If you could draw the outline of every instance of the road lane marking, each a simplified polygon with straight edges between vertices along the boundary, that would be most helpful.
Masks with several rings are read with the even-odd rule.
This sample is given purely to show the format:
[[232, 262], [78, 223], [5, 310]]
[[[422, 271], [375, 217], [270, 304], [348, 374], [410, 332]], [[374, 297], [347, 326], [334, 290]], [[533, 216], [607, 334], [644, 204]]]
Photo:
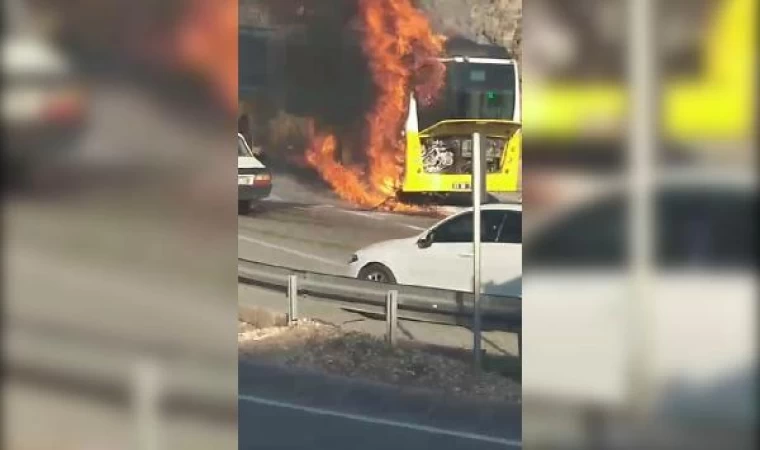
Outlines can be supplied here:
[[338, 209], [338, 211], [367, 218], [372, 220], [387, 221], [395, 225], [401, 226], [419, 231], [423, 231], [427, 229], [426, 228], [400, 222], [396, 222], [388, 219], [396, 217], [386, 213], [357, 211], [350, 210]]
[[339, 267], [345, 268], [346, 264], [308, 253], [274, 244], [245, 236], [238, 236], [238, 239], [241, 240], [277, 250], [304, 258]]
[[477, 441], [503, 445], [506, 447], [522, 447], [522, 441], [501, 438], [473, 433], [455, 431], [417, 424], [401, 422], [356, 414], [341, 412], [320, 408], [303, 406], [289, 403], [266, 399], [249, 395], [238, 395], [239, 400], [245, 401], [262, 405], [300, 411], [312, 414], [326, 416], [341, 418], [370, 424], [401, 428], [432, 434], [444, 435]]

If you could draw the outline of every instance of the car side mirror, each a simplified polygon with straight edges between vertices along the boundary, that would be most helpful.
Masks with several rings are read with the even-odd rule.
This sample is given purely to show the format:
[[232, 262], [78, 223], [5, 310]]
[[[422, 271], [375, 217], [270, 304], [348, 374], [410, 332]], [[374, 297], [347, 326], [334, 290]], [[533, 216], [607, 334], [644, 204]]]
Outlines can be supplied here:
[[421, 249], [429, 248], [433, 243], [434, 239], [433, 233], [431, 232], [419, 238], [416, 245]]

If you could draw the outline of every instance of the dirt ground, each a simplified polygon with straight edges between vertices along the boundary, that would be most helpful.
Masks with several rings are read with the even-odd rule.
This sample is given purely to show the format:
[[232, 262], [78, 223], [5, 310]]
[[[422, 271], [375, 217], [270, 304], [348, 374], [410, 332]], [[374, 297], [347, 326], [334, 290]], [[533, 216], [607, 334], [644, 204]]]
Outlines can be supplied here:
[[240, 320], [238, 336], [240, 357], [258, 360], [268, 360], [280, 365], [408, 387], [438, 390], [453, 395], [516, 403], [521, 403], [521, 385], [515, 378], [487, 370], [476, 371], [469, 360], [418, 347], [402, 341], [393, 348], [382, 340], [364, 333], [342, 331], [334, 326], [306, 320], [290, 327], [286, 325], [283, 318], [260, 312]]

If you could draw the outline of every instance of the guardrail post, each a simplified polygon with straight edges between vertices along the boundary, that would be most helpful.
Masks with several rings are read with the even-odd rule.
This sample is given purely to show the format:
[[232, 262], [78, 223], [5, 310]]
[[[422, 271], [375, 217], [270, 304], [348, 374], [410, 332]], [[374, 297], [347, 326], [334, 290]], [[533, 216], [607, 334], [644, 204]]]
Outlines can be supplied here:
[[290, 275], [288, 279], [288, 286], [287, 290], [288, 300], [288, 325], [293, 325], [298, 319], [297, 309], [298, 297], [298, 279], [297, 275]]
[[398, 290], [391, 290], [387, 292], [386, 299], [386, 339], [389, 345], [395, 346], [396, 342], [398, 319], [397, 321]]
[[133, 401], [136, 428], [135, 433], [137, 449], [142, 450], [159, 450], [163, 448], [160, 436], [161, 394], [161, 378], [160, 369], [156, 363], [149, 361], [138, 361], [134, 368]]

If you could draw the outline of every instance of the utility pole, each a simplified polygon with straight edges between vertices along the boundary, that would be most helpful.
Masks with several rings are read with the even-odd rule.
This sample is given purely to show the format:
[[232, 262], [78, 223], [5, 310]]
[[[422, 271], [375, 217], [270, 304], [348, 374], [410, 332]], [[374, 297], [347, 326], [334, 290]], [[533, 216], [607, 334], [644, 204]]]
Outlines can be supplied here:
[[473, 296], [474, 303], [473, 308], [473, 334], [474, 340], [473, 344], [474, 364], [479, 370], [482, 366], [482, 334], [480, 302], [481, 297], [481, 208], [485, 183], [484, 149], [481, 144], [481, 133], [475, 132], [472, 138], [473, 145], [472, 178], [473, 218]]
[[651, 400], [651, 372], [652, 350], [650, 340], [652, 320], [653, 243], [654, 203], [653, 193], [655, 181], [657, 147], [659, 142], [660, 106], [657, 83], [658, 61], [655, 43], [657, 18], [654, 9], [654, 0], [628, 0], [629, 15], [628, 42], [628, 76], [631, 83], [630, 95], [631, 113], [628, 150], [629, 156], [630, 222], [631, 288], [628, 311], [629, 323], [628, 333], [629, 341], [630, 384], [631, 405], [635, 413], [646, 414]]

